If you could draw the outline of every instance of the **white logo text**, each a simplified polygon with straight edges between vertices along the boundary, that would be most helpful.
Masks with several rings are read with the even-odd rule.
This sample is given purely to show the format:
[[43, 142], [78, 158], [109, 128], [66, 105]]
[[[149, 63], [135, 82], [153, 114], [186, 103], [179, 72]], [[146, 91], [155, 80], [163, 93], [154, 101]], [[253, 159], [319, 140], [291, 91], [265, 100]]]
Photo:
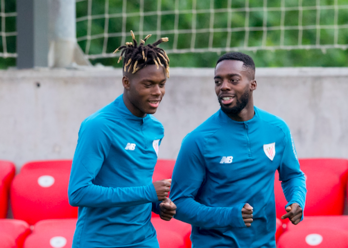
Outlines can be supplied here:
[[127, 143], [126, 147], [124, 148], [127, 150], [135, 150], [136, 144], [132, 143]]
[[233, 157], [234, 156], [223, 156], [220, 162], [220, 164], [225, 164], [223, 163], [228, 164], [232, 163]]

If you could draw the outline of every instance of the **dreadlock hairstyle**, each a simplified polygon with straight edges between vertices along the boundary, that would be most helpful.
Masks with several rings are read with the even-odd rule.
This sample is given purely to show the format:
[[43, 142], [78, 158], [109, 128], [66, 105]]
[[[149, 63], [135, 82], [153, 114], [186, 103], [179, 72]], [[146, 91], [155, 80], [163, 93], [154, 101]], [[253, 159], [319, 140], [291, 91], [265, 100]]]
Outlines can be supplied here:
[[145, 37], [145, 38], [140, 40], [140, 45], [136, 40], [133, 31], [130, 31], [133, 41], [134, 42], [126, 42], [126, 45], [121, 46], [117, 48], [114, 52], [115, 53], [118, 51], [122, 51], [118, 61], [118, 64], [124, 56], [123, 68], [124, 72], [130, 72], [133, 74], [142, 69], [147, 65], [155, 64], [157, 66], [157, 70], [160, 66], [164, 67], [168, 78], [169, 78], [169, 59], [165, 51], [157, 46], [163, 42], [167, 42], [169, 38], [162, 38], [158, 40], [152, 44], [145, 45], [146, 40], [152, 35], [150, 34]]

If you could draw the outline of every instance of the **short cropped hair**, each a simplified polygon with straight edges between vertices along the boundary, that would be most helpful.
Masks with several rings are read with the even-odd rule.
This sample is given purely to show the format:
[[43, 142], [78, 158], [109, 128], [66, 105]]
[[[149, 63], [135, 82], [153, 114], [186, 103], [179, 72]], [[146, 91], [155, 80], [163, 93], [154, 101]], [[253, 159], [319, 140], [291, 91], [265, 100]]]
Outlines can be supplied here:
[[216, 65], [222, 61], [227, 60], [235, 60], [242, 61], [244, 66], [248, 69], [252, 71], [252, 79], [254, 79], [255, 71], [255, 64], [253, 60], [249, 55], [239, 52], [230, 52], [221, 56], [218, 60], [216, 64]]

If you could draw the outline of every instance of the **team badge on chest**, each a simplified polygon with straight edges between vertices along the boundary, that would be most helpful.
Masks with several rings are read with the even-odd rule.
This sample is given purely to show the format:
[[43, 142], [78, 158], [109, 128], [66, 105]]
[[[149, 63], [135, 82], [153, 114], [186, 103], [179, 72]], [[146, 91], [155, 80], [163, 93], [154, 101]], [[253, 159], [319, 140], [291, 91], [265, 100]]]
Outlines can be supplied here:
[[153, 143], [153, 147], [155, 151], [157, 156], [158, 156], [159, 148], [159, 141], [161, 140], [154, 140]]
[[270, 143], [272, 144], [267, 144], [263, 145], [263, 148], [266, 155], [272, 162], [274, 158], [276, 153], [275, 147], [275, 143]]

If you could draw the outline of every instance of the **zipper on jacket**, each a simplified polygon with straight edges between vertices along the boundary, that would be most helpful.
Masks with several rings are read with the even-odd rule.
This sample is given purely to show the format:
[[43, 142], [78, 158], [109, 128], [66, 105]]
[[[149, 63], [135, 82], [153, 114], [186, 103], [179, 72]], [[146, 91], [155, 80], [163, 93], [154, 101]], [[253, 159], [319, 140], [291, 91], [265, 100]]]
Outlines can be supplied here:
[[251, 157], [252, 157], [251, 151], [250, 142], [248, 131], [249, 129], [248, 124], [244, 123], [244, 127], [246, 131], [247, 144], [248, 150], [248, 156]]

